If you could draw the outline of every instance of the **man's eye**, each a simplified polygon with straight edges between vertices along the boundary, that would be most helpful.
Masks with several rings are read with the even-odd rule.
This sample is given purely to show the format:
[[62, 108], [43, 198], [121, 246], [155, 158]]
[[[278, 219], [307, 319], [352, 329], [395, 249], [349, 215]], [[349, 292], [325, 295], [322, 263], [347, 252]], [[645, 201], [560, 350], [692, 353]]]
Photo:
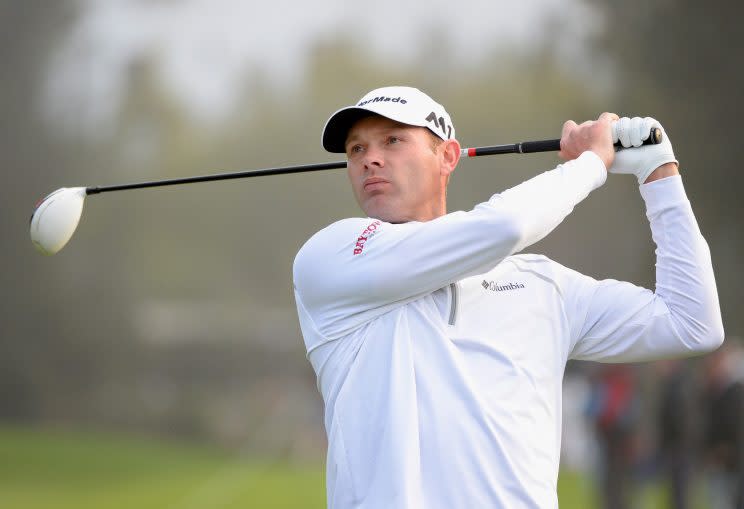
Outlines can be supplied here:
[[391, 144], [395, 144], [400, 142], [401, 141], [399, 137], [395, 136], [390, 136], [388, 139], [388, 143]]
[[363, 149], [361, 145], [355, 145], [351, 147], [350, 146], [349, 153], [358, 153], [362, 152]]

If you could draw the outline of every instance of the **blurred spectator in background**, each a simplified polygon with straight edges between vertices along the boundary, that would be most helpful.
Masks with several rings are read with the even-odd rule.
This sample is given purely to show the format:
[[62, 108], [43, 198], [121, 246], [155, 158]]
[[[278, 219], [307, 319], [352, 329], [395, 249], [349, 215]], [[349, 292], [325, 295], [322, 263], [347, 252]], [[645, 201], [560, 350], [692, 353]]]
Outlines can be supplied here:
[[703, 399], [703, 406], [706, 410], [705, 417], [704, 457], [706, 461], [706, 473], [708, 493], [711, 509], [744, 509], [744, 348], [739, 340], [732, 339], [724, 343], [722, 347], [705, 358], [704, 371], [705, 379]]
[[669, 507], [675, 509], [687, 509], [690, 505], [690, 491], [692, 487], [693, 460], [698, 428], [696, 420], [696, 397], [690, 361], [681, 359], [657, 361], [654, 366], [659, 377], [660, 388], [657, 425], [658, 439], [658, 451], [663, 480], [667, 483]]
[[563, 414], [561, 449], [561, 467], [574, 472], [581, 472], [585, 474], [593, 471], [596, 460], [596, 443], [593, 428], [593, 423], [589, 421], [586, 414], [588, 405], [593, 389], [589, 379], [589, 370], [585, 367], [591, 363], [571, 361], [567, 366], [563, 382]]
[[625, 509], [631, 506], [633, 487], [633, 469], [637, 456], [638, 421], [640, 406], [636, 389], [636, 382], [632, 366], [625, 364], [605, 364], [598, 367], [588, 411], [595, 424], [597, 440], [599, 441], [601, 466], [600, 477], [601, 496], [604, 509]]

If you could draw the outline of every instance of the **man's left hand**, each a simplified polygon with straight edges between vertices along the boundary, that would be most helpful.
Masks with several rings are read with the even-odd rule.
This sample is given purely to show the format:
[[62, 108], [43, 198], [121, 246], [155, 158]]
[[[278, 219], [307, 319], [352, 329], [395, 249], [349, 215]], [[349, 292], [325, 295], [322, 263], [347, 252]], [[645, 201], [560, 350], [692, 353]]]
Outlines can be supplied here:
[[[672, 148], [671, 141], [659, 122], [650, 117], [641, 118], [637, 117], [632, 118], [622, 117], [614, 124], [612, 129], [613, 143], [621, 143], [627, 150], [619, 150], [615, 156], [614, 161], [609, 168], [609, 173], [631, 174], [635, 175], [641, 184], [678, 173], [677, 168], [678, 162], [675, 157]], [[649, 137], [652, 128], [660, 128], [662, 132], [662, 142], [655, 145], [642, 145], [643, 141]]]

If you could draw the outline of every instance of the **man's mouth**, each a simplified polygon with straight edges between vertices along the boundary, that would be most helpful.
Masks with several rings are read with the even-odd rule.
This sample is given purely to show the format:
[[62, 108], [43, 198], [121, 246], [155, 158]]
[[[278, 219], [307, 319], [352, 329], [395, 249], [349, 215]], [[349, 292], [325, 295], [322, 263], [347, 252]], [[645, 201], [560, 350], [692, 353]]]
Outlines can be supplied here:
[[389, 184], [389, 181], [378, 177], [372, 177], [364, 180], [364, 191], [369, 192], [374, 191], [382, 189], [385, 185]]

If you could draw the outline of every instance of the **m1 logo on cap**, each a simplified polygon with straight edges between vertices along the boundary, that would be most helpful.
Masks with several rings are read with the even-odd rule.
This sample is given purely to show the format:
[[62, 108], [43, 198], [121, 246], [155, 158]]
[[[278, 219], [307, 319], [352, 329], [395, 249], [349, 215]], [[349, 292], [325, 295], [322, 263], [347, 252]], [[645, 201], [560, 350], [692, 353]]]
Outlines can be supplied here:
[[440, 116], [438, 118], [436, 114], [433, 110], [426, 118], [425, 120], [429, 122], [433, 122], [434, 126], [440, 129], [446, 137], [448, 139], [450, 139], [452, 131], [452, 126], [446, 124], [444, 117]]

